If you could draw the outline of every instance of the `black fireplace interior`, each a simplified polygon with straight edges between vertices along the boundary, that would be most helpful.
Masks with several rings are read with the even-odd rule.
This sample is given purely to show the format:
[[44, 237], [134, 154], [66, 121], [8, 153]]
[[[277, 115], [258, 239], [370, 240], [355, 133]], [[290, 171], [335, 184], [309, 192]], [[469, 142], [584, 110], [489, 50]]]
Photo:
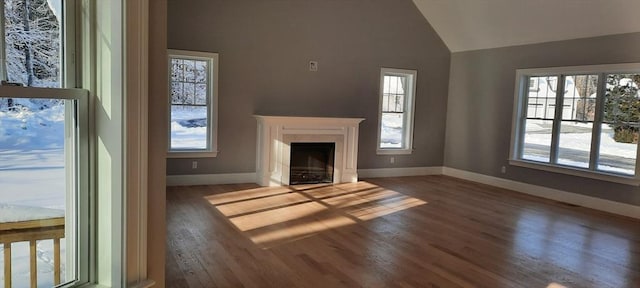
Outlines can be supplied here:
[[325, 183], [333, 183], [335, 143], [291, 143], [290, 179], [290, 185], [302, 184]]

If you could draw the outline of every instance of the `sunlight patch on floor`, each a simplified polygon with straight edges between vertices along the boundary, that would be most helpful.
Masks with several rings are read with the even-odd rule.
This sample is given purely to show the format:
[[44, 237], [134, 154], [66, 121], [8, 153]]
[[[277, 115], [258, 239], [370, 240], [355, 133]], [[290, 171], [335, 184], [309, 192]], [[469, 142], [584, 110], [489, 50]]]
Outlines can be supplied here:
[[313, 236], [322, 232], [370, 220], [426, 204], [428, 202], [366, 182], [358, 182], [333, 185], [321, 184], [274, 187], [266, 187], [209, 195], [204, 198], [229, 220], [237, 229], [241, 231], [256, 244], [267, 248]]
[[280, 187], [264, 187], [244, 190], [212, 195], [205, 197], [211, 204], [216, 205], [246, 200], [262, 198], [285, 193], [291, 192], [292, 190], [285, 186]]

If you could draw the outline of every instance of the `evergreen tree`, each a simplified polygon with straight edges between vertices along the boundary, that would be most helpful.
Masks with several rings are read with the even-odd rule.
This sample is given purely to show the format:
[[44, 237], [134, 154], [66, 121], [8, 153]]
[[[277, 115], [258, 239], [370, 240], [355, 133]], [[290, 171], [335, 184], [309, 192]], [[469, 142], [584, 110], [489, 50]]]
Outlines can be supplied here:
[[614, 137], [615, 141], [626, 143], [638, 143], [638, 136], [640, 117], [640, 100], [639, 96], [640, 78], [640, 74], [608, 74], [606, 80], [607, 87], [605, 97], [604, 122], [609, 123], [615, 132]]

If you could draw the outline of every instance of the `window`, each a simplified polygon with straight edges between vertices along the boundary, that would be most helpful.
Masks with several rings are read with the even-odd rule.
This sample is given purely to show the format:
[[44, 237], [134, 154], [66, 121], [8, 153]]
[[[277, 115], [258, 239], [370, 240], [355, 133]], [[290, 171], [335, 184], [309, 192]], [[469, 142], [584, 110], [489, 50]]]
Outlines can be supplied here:
[[76, 285], [88, 282], [90, 227], [89, 183], [88, 92], [84, 90], [63, 88], [72, 86], [74, 76], [73, 61], [67, 55], [73, 55], [73, 36], [75, 27], [73, 20], [74, 2], [61, 0], [1, 0], [0, 6], [0, 78], [4, 83], [0, 87], [0, 200], [0, 268], [0, 287], [52, 287], [58, 285]]
[[217, 101], [218, 55], [214, 53], [187, 51], [169, 50], [170, 111], [170, 136], [169, 151], [171, 157], [215, 157], [217, 153]]
[[381, 68], [380, 91], [380, 106], [377, 154], [410, 154], [412, 151], [413, 123], [413, 114], [416, 84], [417, 71], [413, 70]]
[[637, 159], [638, 139], [640, 124], [640, 64], [621, 64], [619, 65], [607, 65], [518, 70], [516, 74], [517, 81], [516, 86], [515, 116], [511, 156], [512, 164], [625, 183], [639, 183]]

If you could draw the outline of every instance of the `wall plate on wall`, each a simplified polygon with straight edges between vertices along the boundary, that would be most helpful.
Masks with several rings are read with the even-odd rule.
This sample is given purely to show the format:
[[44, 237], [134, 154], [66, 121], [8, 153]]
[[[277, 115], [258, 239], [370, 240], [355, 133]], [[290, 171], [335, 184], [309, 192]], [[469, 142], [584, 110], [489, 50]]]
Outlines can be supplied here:
[[309, 71], [315, 72], [318, 71], [318, 62], [316, 61], [309, 61]]

